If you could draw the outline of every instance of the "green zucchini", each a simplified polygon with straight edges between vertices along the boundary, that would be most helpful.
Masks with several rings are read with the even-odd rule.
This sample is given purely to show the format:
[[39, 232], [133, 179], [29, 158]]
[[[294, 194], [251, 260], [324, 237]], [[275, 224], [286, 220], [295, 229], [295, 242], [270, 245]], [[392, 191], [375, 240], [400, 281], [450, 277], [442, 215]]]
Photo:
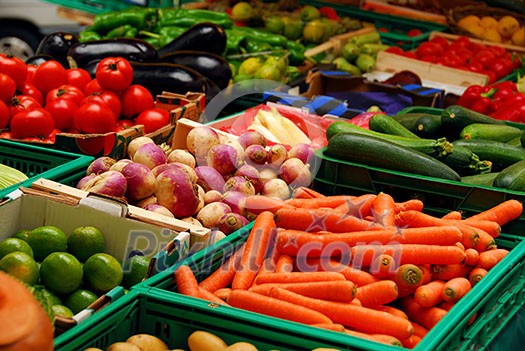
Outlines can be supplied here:
[[518, 128], [507, 125], [488, 124], [480, 123], [474, 123], [468, 125], [464, 127], [460, 134], [460, 139], [474, 139], [491, 140], [498, 141], [506, 143], [515, 138], [521, 136], [522, 130]]
[[525, 131], [524, 131], [521, 136], [520, 141], [521, 141], [521, 145], [524, 149], [525, 147]]
[[383, 133], [411, 138], [420, 138], [415, 134], [408, 129], [398, 122], [393, 118], [383, 114], [375, 114], [369, 121], [369, 127], [371, 130]]
[[502, 170], [496, 178], [494, 179], [493, 186], [518, 191], [525, 191], [525, 160], [522, 160], [511, 165]]
[[451, 105], [442, 111], [441, 115], [442, 123], [444, 130], [455, 135], [459, 135], [462, 129], [468, 125], [475, 123], [494, 124], [504, 124], [504, 122], [457, 105]]
[[461, 182], [476, 185], [493, 186], [494, 179], [499, 175], [499, 171], [494, 173], [490, 173], [478, 174], [469, 176], [465, 176], [461, 178]]
[[416, 129], [414, 133], [423, 138], [436, 138], [437, 136], [441, 136], [442, 123], [441, 116], [437, 115], [429, 115], [431, 114], [420, 117], [416, 124]]
[[520, 147], [513, 146], [506, 143], [496, 141], [484, 140], [457, 140], [452, 143], [454, 147], [461, 146], [468, 148], [482, 160], [488, 160], [492, 162], [493, 171], [499, 171], [515, 163], [525, 159], [525, 149]]
[[508, 141], [507, 144], [512, 145], [518, 147], [522, 147], [521, 142], [522, 137], [520, 136], [518, 137], [517, 137]]
[[468, 148], [457, 145], [454, 145], [453, 150], [451, 153], [439, 160], [447, 165], [463, 176], [469, 175], [490, 173], [492, 168], [492, 162], [490, 161], [482, 160]]
[[[403, 114], [397, 114], [392, 117], [393, 118], [398, 122], [408, 129], [412, 131], [414, 131], [417, 122], [420, 118], [428, 115], [429, 114], [421, 113], [405, 113]], [[440, 115], [439, 116], [441, 119]]]
[[437, 158], [444, 157], [453, 151], [453, 145], [445, 139], [447, 138], [434, 139], [410, 138], [378, 132], [357, 126], [347, 122], [341, 121], [331, 123], [326, 132], [328, 140], [334, 135], [339, 133], [350, 132], [366, 135], [374, 136], [397, 144], [406, 147], [413, 149]]
[[445, 164], [430, 156], [420, 152], [374, 136], [350, 132], [346, 133], [340, 133], [335, 135], [329, 139], [326, 151], [327, 155], [344, 160], [387, 169], [451, 180], [459, 181], [460, 177], [458, 173]]

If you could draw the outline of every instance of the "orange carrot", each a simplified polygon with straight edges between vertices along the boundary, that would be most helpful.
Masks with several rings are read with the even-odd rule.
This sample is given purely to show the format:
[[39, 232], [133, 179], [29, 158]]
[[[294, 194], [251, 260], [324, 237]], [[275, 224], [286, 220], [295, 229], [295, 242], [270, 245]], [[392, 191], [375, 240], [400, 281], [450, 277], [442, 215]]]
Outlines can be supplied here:
[[391, 314], [408, 320], [408, 317], [405, 312], [397, 308], [387, 305], [378, 305], [374, 306], [372, 306], [368, 307], [379, 311], [381, 311], [386, 312]]
[[344, 195], [339, 195], [335, 196], [327, 196], [320, 198], [302, 199], [298, 198], [294, 198], [285, 200], [285, 204], [293, 206], [293, 207], [309, 209], [326, 208], [334, 209], [343, 204], [347, 201], [352, 201], [355, 197]]
[[212, 293], [216, 296], [225, 301], [226, 301], [228, 297], [232, 290], [230, 289], [232, 288], [223, 288], [216, 290]]
[[359, 299], [355, 298], [349, 303], [359, 306], [362, 306], [362, 304]]
[[459, 247], [460, 249], [465, 250], [465, 249], [464, 245], [460, 242], [458, 242], [454, 244], [456, 245], [455, 246]]
[[459, 222], [459, 223], [464, 224], [466, 224], [474, 228], [485, 231], [486, 232], [491, 236], [495, 238], [499, 236], [501, 232], [501, 226], [497, 223], [495, 221], [483, 220], [478, 220], [464, 221], [464, 220]]
[[[274, 257], [268, 257], [264, 259], [262, 264], [253, 281], [251, 287], [256, 286], [256, 281], [258, 276], [261, 275], [269, 273], [274, 273], [275, 271], [276, 264], [274, 261]], [[273, 252], [277, 252], [277, 250], [273, 250]]]
[[393, 337], [389, 335], [373, 334], [369, 334], [352, 330], [348, 329], [345, 329], [345, 334], [368, 340], [369, 340], [383, 344], [385, 344], [395, 346], [402, 346], [401, 342], [396, 338]]
[[366, 194], [357, 197], [350, 201], [350, 200], [345, 201], [344, 203], [338, 206], [335, 210], [339, 212], [347, 215], [365, 219], [372, 214], [372, 210], [371, 212], [373, 202], [377, 196], [374, 194]]
[[477, 250], [479, 253], [490, 250], [494, 249], [497, 247], [496, 243], [494, 239], [491, 235], [484, 231], [478, 228], [475, 230], [477, 230], [479, 237], [479, 241], [473, 248]]
[[199, 287], [199, 293], [202, 299], [208, 300], [208, 301], [216, 303], [220, 305], [228, 305], [225, 301], [213, 293], [201, 287]]
[[394, 227], [396, 215], [395, 210], [395, 202], [392, 196], [381, 191], [376, 197], [372, 205], [372, 213], [376, 222], [380, 224], [385, 227]]
[[466, 250], [465, 251], [466, 256], [465, 260], [465, 264], [471, 266], [475, 266], [478, 264], [479, 258], [479, 253], [477, 250], [470, 248]]
[[422, 278], [423, 274], [420, 268], [413, 264], [401, 264], [396, 271], [392, 276], [392, 280], [397, 284], [399, 293], [397, 294], [400, 296], [405, 296], [414, 292], [416, 288], [422, 284]]
[[282, 200], [278, 198], [261, 195], [251, 195], [246, 197], [245, 202], [245, 209], [250, 212], [257, 215], [263, 212], [268, 211], [274, 214], [278, 210], [282, 208], [293, 208], [293, 206], [287, 204]]
[[402, 340], [401, 339], [402, 346], [405, 348], [411, 349], [415, 348], [422, 338], [416, 335], [413, 335], [406, 339]]
[[199, 287], [198, 283], [192, 270], [189, 266], [185, 265], [181, 265], [175, 270], [174, 274], [178, 292], [185, 295], [195, 297], [202, 298], [202, 295], [200, 294]]
[[270, 211], [265, 211], [258, 215], [255, 221], [245, 244], [245, 249], [242, 256], [240, 269], [236, 271], [232, 284], [232, 289], [247, 289], [251, 286], [264, 259], [271, 234], [275, 229], [274, 215]]
[[293, 258], [287, 255], [280, 255], [276, 263], [275, 272], [277, 273], [281, 273], [292, 272], [293, 270]]
[[397, 285], [394, 281], [390, 280], [382, 280], [377, 282], [376, 282], [357, 288], [356, 298], [360, 300], [363, 306], [367, 307], [386, 304], [391, 302], [395, 300], [398, 296], [398, 289]]
[[515, 199], [511, 199], [503, 202], [495, 206], [470, 217], [466, 218], [466, 221], [479, 220], [486, 220], [493, 221], [497, 223], [501, 226], [517, 218], [521, 215], [523, 210], [523, 206], [521, 202]]
[[236, 267], [240, 264], [240, 260], [244, 251], [244, 245], [233, 254], [225, 263], [217, 269], [214, 272], [199, 283], [199, 286], [211, 292], [213, 292], [219, 289], [227, 287], [233, 280], [236, 271]]
[[279, 227], [287, 229], [293, 229], [302, 230], [310, 232], [324, 230], [332, 232], [339, 232], [358, 231], [378, 229], [382, 227], [373, 222], [364, 220], [360, 218], [339, 213], [333, 210], [317, 209], [309, 209], [295, 208], [291, 209], [283, 208], [276, 212], [276, 222]]
[[467, 276], [472, 268], [463, 264], [451, 264], [447, 265], [431, 265], [432, 277], [433, 280], [440, 280], [447, 281], [454, 278]]
[[396, 264], [393, 257], [387, 254], [381, 254], [375, 259], [370, 267], [369, 272], [377, 278], [382, 279], [387, 279], [397, 270]]
[[427, 329], [430, 329], [436, 325], [445, 315], [447, 311], [441, 308], [437, 307], [423, 307], [418, 304], [412, 296], [407, 296], [400, 300], [402, 309], [406, 312], [410, 320], [417, 323], [421, 325]]
[[271, 289], [276, 287], [281, 288], [306, 296], [318, 299], [331, 301], [344, 302], [348, 303], [352, 301], [356, 294], [356, 287], [354, 283], [347, 281], [336, 280], [336, 281], [305, 282], [303, 283], [272, 283], [260, 284], [252, 287], [248, 290], [250, 291], [264, 295], [269, 295]]
[[508, 250], [504, 249], [493, 249], [495, 250], [484, 251], [486, 252], [481, 252], [479, 255], [479, 259], [478, 266], [487, 270], [491, 269], [505, 257], [509, 252]]
[[418, 268], [421, 270], [422, 274], [421, 283], [422, 285], [425, 284], [429, 283], [432, 279], [432, 273], [430, 267], [430, 265], [418, 265]]
[[436, 305], [443, 300], [441, 295], [444, 285], [445, 287], [445, 282], [440, 280], [435, 280], [427, 284], [422, 285], [417, 288], [414, 293], [414, 299], [417, 303], [423, 307], [430, 307]]
[[411, 323], [414, 329], [414, 334], [412, 335], [416, 335], [422, 338], [429, 332], [429, 330], [421, 325], [415, 322], [411, 321]]
[[256, 284], [275, 283], [298, 283], [311, 282], [326, 281], [345, 280], [345, 276], [343, 274], [336, 272], [291, 272], [287, 273], [272, 273], [264, 274], [257, 276]]
[[459, 211], [451, 211], [440, 217], [443, 219], [460, 220], [462, 219], [462, 213]]
[[322, 194], [309, 188], [300, 186], [302, 187], [300, 187], [296, 188], [293, 193], [293, 198], [305, 198], [303, 199], [320, 198], [324, 197], [326, 196]]
[[396, 214], [402, 211], [414, 210], [418, 211], [422, 211], [424, 206], [423, 202], [421, 200], [417, 199], [410, 199], [403, 202], [396, 202], [395, 205], [395, 212]]
[[310, 298], [279, 288], [272, 288], [269, 296], [285, 301], [291, 302], [323, 313], [329, 317], [334, 323], [339, 323], [361, 332], [368, 333], [374, 333], [390, 335], [400, 339], [408, 338], [413, 332], [413, 327], [408, 321], [402, 318], [394, 316], [388, 313], [364, 307], [357, 306], [352, 304], [341, 303]]
[[480, 267], [476, 267], [470, 272], [469, 277], [469, 282], [470, 280], [472, 286], [476, 285], [488, 272], [486, 269]]
[[330, 255], [335, 256], [341, 255], [341, 250], [345, 251], [350, 247], [357, 245], [370, 244], [408, 244], [439, 245], [443, 246], [454, 245], [457, 241], [461, 240], [462, 234], [456, 227], [452, 226], [420, 228], [408, 228], [399, 230], [391, 229], [368, 231], [360, 231], [341, 233], [337, 233], [315, 234], [304, 231], [296, 230], [280, 230], [277, 235], [276, 244], [277, 250], [284, 254], [292, 256], [296, 256], [300, 253], [309, 257], [317, 257]]
[[421, 245], [423, 244], [402, 244], [398, 245], [367, 245], [355, 246], [351, 248], [353, 265], [359, 264], [366, 266], [370, 266], [376, 256], [382, 254], [388, 254], [394, 257], [399, 264], [403, 264], [410, 263], [418, 265], [423, 264], [451, 264], [464, 262], [465, 254], [463, 250], [455, 246]]
[[345, 328], [342, 324], [331, 323], [329, 324], [324, 324], [318, 323], [320, 324], [311, 324], [311, 326], [334, 331], [339, 332], [344, 332]]
[[271, 297], [262, 295], [248, 291], [247, 290], [232, 290], [227, 301], [231, 306], [262, 314], [306, 324], [330, 324], [332, 322], [327, 316], [320, 312], [296, 304]]
[[317, 258], [307, 259], [307, 264], [311, 267], [315, 267], [315, 271], [320, 271], [337, 272], [341, 274], [348, 280], [352, 282], [358, 286], [369, 284], [380, 280], [369, 273], [363, 270], [350, 267], [345, 264], [338, 262], [334, 260], [326, 260]]
[[472, 287], [470, 282], [467, 278], [463, 277], [457, 277], [459, 278], [454, 278], [446, 282], [442, 290], [442, 297], [445, 301], [454, 303], [456, 302], [471, 290]]

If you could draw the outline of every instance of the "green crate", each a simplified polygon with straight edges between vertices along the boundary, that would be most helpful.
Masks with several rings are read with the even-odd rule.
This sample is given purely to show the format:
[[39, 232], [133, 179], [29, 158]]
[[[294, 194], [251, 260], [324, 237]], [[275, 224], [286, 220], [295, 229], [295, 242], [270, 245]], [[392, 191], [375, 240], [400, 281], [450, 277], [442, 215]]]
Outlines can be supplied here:
[[56, 181], [71, 186], [75, 186], [79, 179], [84, 176], [87, 168], [94, 158], [90, 156], [82, 155], [21, 143], [4, 140], [0, 140], [0, 162], [5, 165], [15, 168], [27, 175], [29, 179], [16, 185], [0, 190], [0, 198], [21, 186], [28, 187], [36, 180], [40, 178], [44, 178]]
[[[398, 46], [405, 50], [411, 50], [416, 48], [422, 43], [428, 40], [432, 31], [437, 31], [442, 32], [447, 30], [448, 26], [442, 24], [431, 22], [417, 20], [395, 16], [364, 10], [355, 6], [347, 6], [338, 4], [326, 3], [321, 1], [311, 0], [303, 0], [299, 3], [312, 5], [318, 7], [325, 6], [329, 6], [335, 9], [340, 16], [347, 16], [351, 18], [373, 23], [377, 29], [386, 28], [388, 32], [378, 31], [383, 43], [392, 46]], [[409, 29], [419, 29], [422, 33], [419, 35], [411, 37], [406, 34]]]
[[46, 2], [52, 3], [56, 5], [81, 11], [96, 15], [97, 14], [113, 11], [120, 11], [133, 6], [162, 8], [169, 7], [174, 5], [174, 0], [43, 0]]

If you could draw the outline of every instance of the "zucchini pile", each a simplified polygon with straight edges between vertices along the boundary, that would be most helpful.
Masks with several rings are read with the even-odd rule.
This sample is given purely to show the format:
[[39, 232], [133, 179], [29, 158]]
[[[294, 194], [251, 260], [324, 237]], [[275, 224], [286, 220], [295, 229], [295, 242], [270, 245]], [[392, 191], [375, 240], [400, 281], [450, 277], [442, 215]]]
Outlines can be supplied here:
[[492, 186], [517, 191], [525, 191], [525, 133], [522, 129], [454, 104], [443, 110], [441, 114], [417, 113], [406, 113], [390, 117], [380, 113], [370, 119], [369, 130], [344, 121], [333, 122], [327, 129], [328, 144], [325, 153], [329, 156], [344, 160], [392, 170], [456, 181], [477, 185]]

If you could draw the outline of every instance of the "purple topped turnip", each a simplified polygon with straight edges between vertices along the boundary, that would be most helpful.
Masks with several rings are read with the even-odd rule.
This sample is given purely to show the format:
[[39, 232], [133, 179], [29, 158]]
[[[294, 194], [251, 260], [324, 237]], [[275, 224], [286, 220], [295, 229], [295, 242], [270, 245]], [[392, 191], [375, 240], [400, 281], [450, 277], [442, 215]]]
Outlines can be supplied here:
[[276, 144], [271, 146], [268, 152], [268, 161], [267, 159], [268, 164], [274, 167], [280, 167], [283, 162], [288, 158], [288, 153], [284, 145], [280, 144]]
[[266, 163], [268, 157], [268, 153], [267, 151], [263, 146], [254, 144], [249, 146], [245, 149], [245, 160], [248, 164], [263, 165]]
[[122, 170], [125, 166], [133, 161], [129, 159], [122, 159], [120, 160], [119, 160], [109, 168], [111, 169], [109, 170], [114, 171], [121, 172]]
[[263, 187], [261, 194], [266, 196], [275, 197], [285, 200], [289, 198], [291, 194], [290, 189], [285, 181], [281, 179], [277, 178], [276, 179], [272, 179], [266, 182]]
[[233, 147], [237, 152], [237, 162], [240, 166], [244, 161], [244, 149], [240, 143], [236, 140], [232, 139], [227, 139], [221, 144], [229, 145]]
[[224, 186], [223, 190], [224, 192], [233, 191], [240, 192], [247, 196], [251, 195], [255, 195], [255, 190], [250, 180], [244, 177], [240, 176], [233, 176], [227, 180]]
[[239, 136], [238, 140], [241, 145], [244, 149], [252, 145], [261, 145], [262, 147], [266, 147], [267, 143], [266, 139], [260, 132], [254, 131], [245, 131]]
[[260, 193], [261, 190], [263, 185], [263, 181], [259, 173], [258, 169], [251, 165], [245, 164], [240, 167], [239, 167], [235, 173], [235, 176], [239, 176], [247, 178], [252, 184], [254, 188], [256, 194]]
[[109, 170], [116, 162], [116, 160], [110, 157], [106, 156], [102, 156], [94, 160], [88, 167], [86, 173], [86, 175], [94, 174], [97, 175], [105, 172]]
[[112, 171], [108, 171], [103, 173], [96, 176], [91, 181], [86, 184], [82, 190], [84, 190], [95, 193], [115, 197], [124, 197], [127, 187], [127, 181], [125, 177], [120, 172]]
[[166, 156], [164, 152], [158, 145], [149, 143], [141, 146], [135, 153], [132, 159], [134, 161], [146, 165], [150, 170], [161, 164], [165, 164], [167, 160]]
[[124, 167], [121, 172], [127, 180], [127, 184], [126, 197], [132, 201], [138, 201], [146, 198], [152, 195], [155, 189], [155, 177], [150, 169], [146, 166], [142, 164], [134, 162], [131, 162]]
[[243, 216], [239, 214], [235, 213], [227, 213], [222, 216], [219, 220], [218, 229], [227, 235], [232, 233], [239, 229], [248, 224], [248, 220]]
[[95, 174], [90, 174], [81, 178], [78, 182], [76, 186], [76, 188], [84, 190], [90, 187], [96, 176]]
[[196, 217], [199, 222], [201, 222], [204, 227], [211, 228], [217, 228], [219, 223], [220, 218], [225, 214], [231, 212], [231, 208], [227, 204], [220, 202], [215, 202], [204, 206], [198, 213]]
[[238, 158], [238, 154], [234, 147], [230, 145], [223, 144], [219, 144], [212, 147], [209, 151], [207, 158], [207, 166], [215, 168], [222, 176], [227, 175], [235, 172], [240, 165]]
[[207, 126], [200, 126], [192, 129], [188, 134], [186, 140], [187, 149], [198, 159], [202, 159], [206, 157], [210, 149], [214, 146], [219, 144], [220, 140], [219, 136], [217, 132], [211, 128]]
[[276, 170], [270, 167], [263, 167], [259, 172], [260, 177], [263, 183], [263, 184], [272, 179], [274, 179], [278, 178], [278, 174]]
[[139, 201], [136, 206], [143, 208], [150, 204], [157, 204], [157, 201], [156, 196], [152, 195], [148, 197]]
[[206, 191], [215, 190], [222, 192], [225, 182], [223, 177], [215, 168], [207, 166], [199, 166], [194, 169], [198, 178], [197, 183], [199, 185]]
[[141, 136], [130, 141], [130, 142], [127, 147], [127, 153], [130, 159], [134, 157], [135, 152], [142, 146], [146, 144], [153, 144], [155, 143], [151, 138], [143, 136]]
[[307, 165], [297, 158], [290, 158], [281, 165], [280, 170], [280, 177], [289, 185], [295, 188], [302, 186], [308, 186], [312, 181], [312, 176], [310, 171]]
[[201, 226], [202, 228], [202, 225], [196, 218], [192, 217], [185, 217], [181, 219], [182, 221], [196, 226]]
[[171, 168], [162, 172], [156, 177], [155, 186], [155, 194], [157, 198], [157, 203], [167, 208], [173, 213], [176, 218], [191, 216], [195, 214], [200, 202], [197, 185], [189, 180], [186, 174], [181, 169]]
[[247, 196], [243, 193], [236, 191], [227, 191], [222, 195], [221, 202], [226, 204], [230, 207], [232, 212], [244, 215], [245, 211], [245, 206], [246, 198]]
[[174, 149], [168, 154], [167, 161], [169, 163], [182, 163], [187, 165], [192, 168], [195, 168], [196, 164], [196, 162], [195, 158], [189, 151], [180, 149]]
[[203, 198], [204, 198], [204, 200], [205, 204], [214, 203], [212, 202], [217, 202], [221, 201], [222, 193], [216, 190], [211, 190], [207, 192], [206, 192]]
[[305, 164], [311, 164], [315, 157], [314, 150], [309, 144], [301, 143], [293, 146], [288, 152], [288, 159], [293, 158], [297, 158], [303, 162]]
[[146, 206], [145, 205], [144, 209], [161, 214], [173, 218], [175, 218], [173, 214], [165, 207], [157, 204], [150, 204]]

